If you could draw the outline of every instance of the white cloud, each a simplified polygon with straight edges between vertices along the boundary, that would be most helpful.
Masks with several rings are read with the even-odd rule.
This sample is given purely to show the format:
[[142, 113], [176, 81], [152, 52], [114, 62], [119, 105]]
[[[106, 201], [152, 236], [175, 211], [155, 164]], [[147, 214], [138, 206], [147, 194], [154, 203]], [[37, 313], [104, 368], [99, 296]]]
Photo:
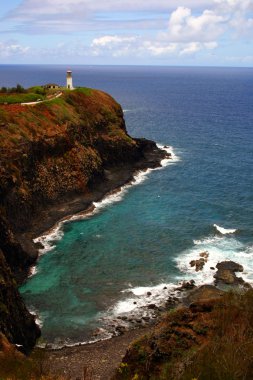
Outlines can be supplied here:
[[[77, 32], [84, 38], [76, 44], [67, 44], [63, 50], [66, 57], [82, 56], [115, 57], [168, 57], [197, 56], [204, 53], [217, 48], [221, 41], [232, 45], [235, 37], [240, 38], [245, 42], [247, 37], [252, 38], [253, 28], [253, 0], [181, 0], [179, 5], [179, 0], [55, 0], [22, 0], [22, 2], [5, 17], [5, 21], [8, 19], [16, 32], [50, 34], [68, 34], [72, 36]], [[15, 43], [3, 49], [2, 54], [25, 54], [28, 48], [23, 47]], [[51, 54], [62, 54], [60, 48], [56, 48]], [[44, 48], [44, 54], [50, 56], [50, 48]]]
[[20, 45], [14, 41], [10, 41], [12, 42], [0, 42], [0, 57], [2, 58], [6, 58], [15, 56], [20, 55], [25, 55], [30, 49], [29, 47]]
[[133, 36], [124, 37], [115, 35], [107, 35], [95, 39], [92, 41], [91, 48], [92, 54], [97, 56], [110, 55], [114, 57], [129, 56], [137, 56], [141, 57], [150, 56], [169, 56], [174, 55], [178, 56], [185, 55], [191, 55], [201, 50], [206, 50], [215, 49], [218, 45], [216, 41], [201, 43], [202, 42], [178, 43], [155, 40], [146, 40], [139, 37]]
[[252, 16], [253, 8], [253, 0], [214, 0], [216, 7], [217, 12], [221, 14], [226, 14], [229, 18], [228, 22], [227, 27], [236, 32], [239, 37], [243, 35], [248, 35], [252, 39], [253, 27], [253, 20]]
[[164, 44], [158, 43], [160, 42], [144, 41], [144, 42], [142, 46], [142, 50], [147, 52], [154, 56], [168, 55], [173, 53], [177, 51], [178, 45], [174, 43]]
[[136, 37], [121, 37], [116, 35], [112, 36], [109, 35], [98, 38], [95, 38], [92, 43], [93, 48], [94, 47], [98, 47], [102, 46], [102, 47], [106, 46], [110, 48], [116, 45], [124, 43], [130, 43], [136, 40]]
[[188, 44], [180, 51], [180, 55], [193, 54], [200, 50], [201, 50], [201, 44], [198, 42], [192, 42]]
[[[205, 41], [211, 41], [217, 38], [228, 29], [236, 30], [239, 35], [252, 32], [253, 26], [253, 19], [249, 15], [253, 8], [253, 0], [181, 0], [178, 7], [178, 0], [102, 0], [98, 1], [90, 0], [24, 0], [2, 20], [11, 20], [18, 23], [14, 28], [15, 32], [32, 33], [73, 33], [79, 31], [103, 30], [107, 32], [126, 29], [153, 30], [163, 27], [161, 20], [161, 14], [171, 14], [169, 20], [169, 31], [171, 40], [184, 42]], [[153, 19], [149, 20], [151, 11]]]
[[169, 19], [169, 30], [167, 34], [167, 38], [174, 41], [180, 41], [184, 42], [191, 41], [212, 41], [218, 37], [219, 35], [223, 33], [224, 28], [223, 24], [227, 18], [221, 15], [217, 15], [214, 11], [210, 10], [204, 10], [202, 14], [198, 16], [192, 15], [191, 9], [182, 7], [178, 7], [171, 15]]
[[197, 53], [198, 51], [207, 49], [210, 50], [214, 49], [218, 46], [217, 42], [199, 43], [201, 42], [192, 42], [187, 44], [183, 47], [179, 54], [182, 55], [191, 55]]
[[91, 46], [92, 51], [94, 55], [106, 55], [110, 54], [115, 57], [126, 56], [172, 56], [193, 55], [198, 52], [218, 48], [217, 38], [223, 33], [224, 29], [223, 25], [227, 19], [227, 16], [217, 14], [212, 10], [205, 10], [200, 14], [196, 16], [192, 14], [192, 9], [184, 7], [179, 7], [172, 12], [169, 18], [167, 30], [150, 38], [144, 36], [106, 35], [93, 39]]

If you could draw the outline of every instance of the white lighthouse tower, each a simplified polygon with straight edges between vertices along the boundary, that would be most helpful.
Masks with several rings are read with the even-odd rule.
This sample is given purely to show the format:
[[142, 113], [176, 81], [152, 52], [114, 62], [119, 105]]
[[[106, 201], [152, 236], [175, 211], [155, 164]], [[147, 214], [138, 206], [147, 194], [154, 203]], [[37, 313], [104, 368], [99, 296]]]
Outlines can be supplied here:
[[66, 78], [67, 82], [67, 86], [66, 84], [67, 89], [73, 90], [74, 89], [73, 85], [72, 76], [72, 72], [71, 70], [67, 70]]

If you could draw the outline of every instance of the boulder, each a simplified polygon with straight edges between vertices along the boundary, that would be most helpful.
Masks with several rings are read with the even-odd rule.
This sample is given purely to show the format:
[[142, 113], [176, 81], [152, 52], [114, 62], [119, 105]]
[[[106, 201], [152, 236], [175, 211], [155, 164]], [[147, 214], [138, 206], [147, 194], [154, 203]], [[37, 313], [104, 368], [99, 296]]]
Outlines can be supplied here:
[[204, 252], [199, 253], [200, 258], [195, 260], [191, 260], [190, 262], [190, 266], [193, 267], [195, 267], [195, 271], [197, 271], [197, 272], [203, 269], [204, 266], [208, 259], [209, 255], [210, 254], [206, 251], [202, 251]]
[[200, 301], [220, 298], [220, 297], [224, 295], [224, 291], [221, 290], [212, 285], [204, 285], [190, 291], [184, 299], [182, 300], [185, 305], [188, 306], [195, 302]]
[[229, 285], [236, 286], [241, 285], [246, 288], [251, 288], [250, 284], [246, 283], [243, 279], [242, 277], [237, 277], [235, 273], [236, 272], [241, 272], [244, 270], [242, 265], [232, 261], [223, 261], [225, 262], [221, 262], [216, 265], [217, 271], [214, 276], [216, 285]]
[[217, 264], [216, 267], [219, 271], [221, 269], [228, 270], [234, 272], [243, 272], [244, 269], [243, 266], [235, 262], [231, 261], [224, 261]]

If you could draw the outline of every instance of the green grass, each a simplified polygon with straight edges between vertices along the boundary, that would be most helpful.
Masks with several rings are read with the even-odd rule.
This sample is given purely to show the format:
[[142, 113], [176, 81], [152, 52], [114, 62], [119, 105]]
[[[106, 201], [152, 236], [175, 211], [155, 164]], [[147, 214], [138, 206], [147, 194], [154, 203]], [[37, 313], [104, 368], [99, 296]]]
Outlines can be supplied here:
[[91, 96], [93, 91], [92, 90], [92, 89], [84, 87], [79, 87], [77, 88], [73, 91], [78, 92], [84, 94], [88, 96]]
[[29, 102], [33, 102], [38, 100], [39, 99], [43, 100], [44, 98], [44, 96], [34, 93], [23, 93], [19, 94], [1, 94], [0, 97], [0, 104], [5, 104], [5, 103], [9, 104], [13, 104]]

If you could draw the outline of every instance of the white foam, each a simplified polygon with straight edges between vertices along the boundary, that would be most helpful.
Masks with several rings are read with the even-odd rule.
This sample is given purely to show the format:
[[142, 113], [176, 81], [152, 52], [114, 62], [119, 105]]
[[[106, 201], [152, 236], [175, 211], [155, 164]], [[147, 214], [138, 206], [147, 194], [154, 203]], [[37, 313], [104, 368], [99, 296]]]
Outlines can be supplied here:
[[43, 246], [44, 247], [38, 251], [40, 252], [38, 253], [43, 254], [52, 250], [55, 246], [53, 243], [60, 240], [63, 236], [62, 226], [63, 226], [64, 221], [62, 221], [57, 224], [50, 230], [47, 233], [40, 236], [34, 239], [34, 242], [37, 243], [41, 243]]
[[36, 265], [32, 266], [29, 268], [29, 273], [28, 277], [31, 277], [38, 273], [38, 270]]
[[200, 245], [211, 244], [216, 242], [221, 238], [217, 236], [211, 236], [204, 239], [200, 240], [193, 240], [193, 243], [196, 245]]
[[160, 144], [157, 144], [158, 148], [159, 148], [167, 152], [169, 157], [162, 160], [161, 162], [161, 166], [164, 167], [171, 164], [174, 164], [180, 161], [180, 160], [179, 156], [176, 155], [173, 149], [173, 147], [169, 146], [164, 146]]
[[30, 314], [33, 314], [31, 315], [35, 316], [35, 322], [41, 329], [43, 325], [43, 321], [42, 319], [39, 315], [37, 311], [35, 309], [31, 309], [29, 310]]
[[[195, 245], [190, 249], [183, 252], [175, 259], [178, 267], [182, 273], [180, 278], [189, 279], [194, 279], [197, 285], [208, 284], [213, 283], [215, 271], [210, 267], [215, 268], [218, 262], [229, 260], [234, 261], [240, 264], [245, 268], [242, 274], [243, 279], [251, 283], [253, 282], [253, 248], [244, 246], [240, 241], [229, 235], [224, 235], [219, 237], [207, 237], [206, 239], [194, 241]], [[206, 251], [207, 251], [209, 255], [206, 263], [201, 271], [197, 272], [195, 271], [195, 267], [190, 267], [190, 262], [200, 258], [200, 253]]]
[[222, 235], [228, 234], [232, 234], [236, 232], [238, 230], [234, 229], [226, 229], [216, 224], [213, 224], [213, 225], [219, 233], [224, 234]]
[[38, 342], [35, 347], [42, 348], [50, 348], [50, 350], [58, 350], [67, 347], [71, 348], [72, 347], [77, 347], [96, 343], [102, 341], [107, 340], [112, 338], [114, 334], [109, 332], [104, 329], [100, 328], [101, 332], [100, 334], [96, 334], [97, 338], [93, 337], [93, 339], [85, 341], [75, 342], [77, 343], [71, 343], [67, 340], [62, 341], [55, 343], [49, 343], [45, 342], [45, 343]]
[[124, 293], [128, 293], [131, 295], [130, 297], [120, 301], [113, 307], [112, 312], [115, 317], [121, 314], [128, 313], [136, 309], [136, 314], [140, 313], [140, 309], [142, 309], [152, 303], [158, 306], [163, 305], [167, 298], [169, 293], [175, 290], [176, 285], [172, 283], [162, 283], [156, 286], [152, 286], [129, 288], [121, 292]]

